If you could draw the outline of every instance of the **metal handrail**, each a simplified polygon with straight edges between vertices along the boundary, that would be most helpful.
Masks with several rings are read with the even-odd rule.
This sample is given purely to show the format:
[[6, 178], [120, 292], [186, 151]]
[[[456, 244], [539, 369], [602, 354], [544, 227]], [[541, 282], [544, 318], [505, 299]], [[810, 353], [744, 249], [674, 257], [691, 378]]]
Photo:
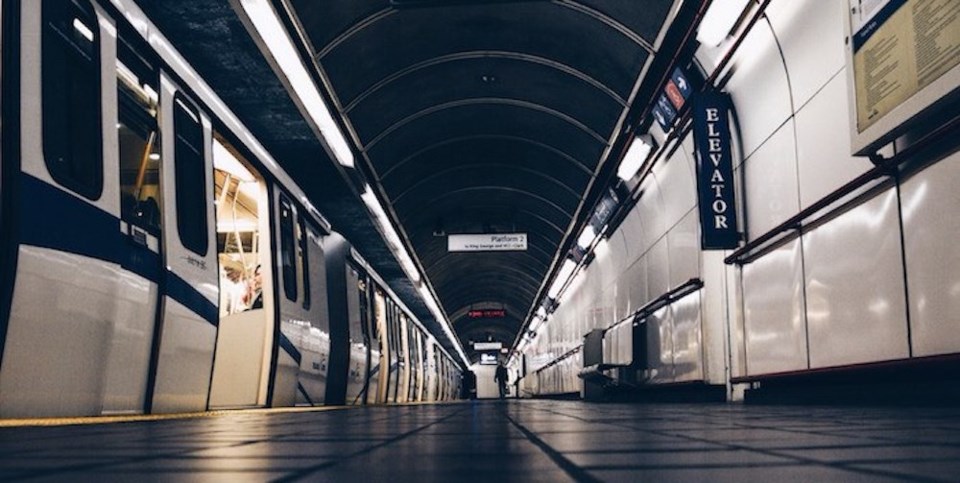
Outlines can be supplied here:
[[543, 371], [558, 364], [562, 361], [570, 357], [579, 352], [583, 348], [583, 344], [580, 344], [562, 355], [556, 358], [547, 364], [541, 367], [534, 371], [534, 374], [538, 374]]
[[[646, 317], [660, 309], [675, 302], [692, 293], [702, 288], [704, 284], [702, 280], [698, 278], [693, 278], [684, 283], [654, 299], [630, 314], [604, 329], [604, 333], [626, 322]], [[581, 344], [534, 371], [533, 373], [539, 373], [555, 365], [578, 352], [582, 349], [583, 344]]]
[[693, 278], [665, 293], [636, 310], [603, 330], [607, 332], [625, 323], [644, 318], [664, 307], [670, 305], [688, 295], [702, 288], [704, 284], [702, 280], [698, 278]]
[[[864, 188], [869, 183], [879, 178], [894, 175], [900, 166], [908, 161], [919, 152], [928, 147], [928, 145], [960, 125], [960, 115], [927, 133], [911, 145], [889, 158], [884, 159], [877, 156], [870, 158], [875, 163], [875, 167], [855, 178], [767, 232], [738, 249], [724, 259], [724, 263], [742, 265], [749, 264], [761, 255], [767, 249], [783, 241], [789, 236], [794, 235], [803, 229], [808, 219], [839, 201]], [[825, 213], [821, 218], [827, 217], [845, 205], [841, 205]]]

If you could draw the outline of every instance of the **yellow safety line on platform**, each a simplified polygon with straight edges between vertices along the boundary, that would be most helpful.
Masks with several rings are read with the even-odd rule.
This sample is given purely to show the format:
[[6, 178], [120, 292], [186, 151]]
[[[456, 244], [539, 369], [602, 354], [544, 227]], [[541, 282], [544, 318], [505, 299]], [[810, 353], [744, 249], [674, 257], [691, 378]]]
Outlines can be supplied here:
[[0, 428], [15, 427], [37, 427], [102, 424], [136, 422], [158, 421], [215, 417], [229, 415], [262, 414], [276, 414], [306, 412], [318, 412], [342, 409], [358, 408], [363, 406], [325, 406], [321, 407], [260, 408], [220, 410], [184, 413], [162, 414], [115, 415], [55, 418], [36, 418], [0, 419]]

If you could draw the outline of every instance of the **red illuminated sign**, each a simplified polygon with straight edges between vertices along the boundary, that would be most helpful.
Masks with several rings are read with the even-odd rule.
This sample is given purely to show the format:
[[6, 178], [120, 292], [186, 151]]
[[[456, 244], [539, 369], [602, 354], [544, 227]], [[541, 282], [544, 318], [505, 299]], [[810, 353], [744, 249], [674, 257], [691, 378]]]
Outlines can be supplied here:
[[502, 318], [506, 317], [506, 313], [505, 309], [485, 309], [483, 310], [472, 310], [467, 313], [468, 318]]

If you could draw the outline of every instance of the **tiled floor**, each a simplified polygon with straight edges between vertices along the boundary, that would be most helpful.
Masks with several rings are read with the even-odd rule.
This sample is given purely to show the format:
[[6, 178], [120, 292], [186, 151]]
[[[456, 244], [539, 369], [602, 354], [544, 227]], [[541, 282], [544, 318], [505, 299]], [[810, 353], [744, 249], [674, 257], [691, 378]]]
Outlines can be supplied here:
[[0, 428], [0, 480], [59, 481], [391, 481], [485, 481], [705, 481], [813, 482], [830, 481], [960, 481], [960, 409], [935, 409], [710, 405], [598, 405], [558, 401], [486, 402], [283, 413], [245, 412], [187, 419], [52, 427]]

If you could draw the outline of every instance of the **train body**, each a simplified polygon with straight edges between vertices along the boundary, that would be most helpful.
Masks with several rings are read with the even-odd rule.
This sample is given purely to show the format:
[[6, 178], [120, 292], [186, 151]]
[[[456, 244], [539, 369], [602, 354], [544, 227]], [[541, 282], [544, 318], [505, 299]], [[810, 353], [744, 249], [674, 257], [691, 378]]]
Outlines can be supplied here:
[[328, 224], [295, 183], [131, 0], [2, 0], [2, 166], [0, 176], [0, 417], [159, 413], [230, 408], [435, 401], [456, 397], [460, 368], [370, 268]]

